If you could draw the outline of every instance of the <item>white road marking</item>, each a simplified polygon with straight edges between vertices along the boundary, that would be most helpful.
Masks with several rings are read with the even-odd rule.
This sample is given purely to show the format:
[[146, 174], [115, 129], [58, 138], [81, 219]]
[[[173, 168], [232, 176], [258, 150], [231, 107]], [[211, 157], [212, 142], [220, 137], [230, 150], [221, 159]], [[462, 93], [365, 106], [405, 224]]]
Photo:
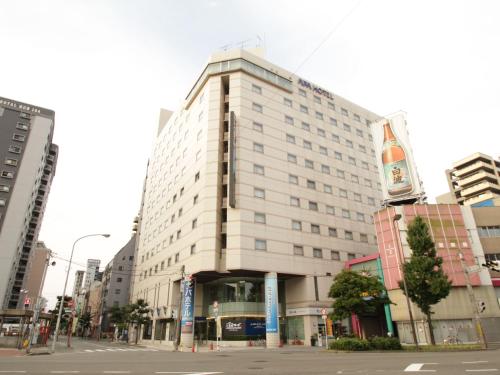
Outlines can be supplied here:
[[500, 370], [497, 369], [473, 369], [471, 370], [469, 369], [464, 370], [467, 372], [495, 372]]
[[114, 352], [116, 350], [114, 349], [110, 348], [105, 350], [110, 351]]
[[420, 369], [425, 365], [427, 364], [430, 365], [435, 365], [438, 363], [413, 363], [406, 367], [404, 371], [407, 372], [434, 372], [437, 370], [424, 370]]
[[462, 364], [471, 364], [482, 363], [486, 363], [489, 361], [469, 361], [467, 362], [462, 362]]
[[223, 374], [223, 372], [188, 372], [185, 371], [181, 372], [154, 372], [157, 374], [177, 374], [194, 375], [208, 375], [219, 374]]
[[59, 370], [55, 371], [50, 371], [50, 373], [57, 374], [61, 374], [76, 373], [80, 373], [80, 371], [74, 371], [76, 370], [70, 371], [62, 370]]
[[86, 349], [85, 352], [94, 352], [94, 350]]
[[95, 349], [96, 352], [103, 352], [106, 350], [102, 349]]
[[0, 371], [0, 373], [26, 373], [26, 371], [24, 370], [13, 370], [11, 371], [7, 370], [3, 370], [5, 371]]
[[130, 371], [103, 371], [104, 374], [126, 374], [130, 373]]

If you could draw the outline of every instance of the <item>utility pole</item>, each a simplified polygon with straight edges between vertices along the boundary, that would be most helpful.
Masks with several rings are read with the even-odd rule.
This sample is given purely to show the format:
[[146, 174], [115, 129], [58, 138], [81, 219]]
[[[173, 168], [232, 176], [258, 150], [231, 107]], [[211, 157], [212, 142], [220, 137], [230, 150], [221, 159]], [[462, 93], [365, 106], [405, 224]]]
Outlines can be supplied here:
[[461, 253], [459, 253], [459, 257], [464, 274], [468, 293], [471, 304], [473, 311], [474, 319], [477, 333], [483, 349], [487, 349], [487, 343], [482, 326], [477, 303], [472, 286], [470, 280], [470, 273], [465, 262], [464, 255]]
[[181, 334], [181, 328], [182, 310], [183, 288], [184, 276], [185, 266], [183, 265], [182, 264], [181, 269], [180, 287], [179, 294], [178, 309], [177, 318], [176, 335], [174, 349], [177, 352], [180, 344]]

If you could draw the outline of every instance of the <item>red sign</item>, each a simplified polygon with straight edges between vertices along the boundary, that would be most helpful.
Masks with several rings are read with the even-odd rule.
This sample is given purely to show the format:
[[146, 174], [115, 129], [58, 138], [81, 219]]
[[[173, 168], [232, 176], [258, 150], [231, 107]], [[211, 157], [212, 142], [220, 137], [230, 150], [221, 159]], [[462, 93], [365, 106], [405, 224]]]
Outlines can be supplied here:
[[24, 305], [27, 306], [29, 306], [31, 303], [31, 299], [29, 297], [25, 297], [24, 301]]

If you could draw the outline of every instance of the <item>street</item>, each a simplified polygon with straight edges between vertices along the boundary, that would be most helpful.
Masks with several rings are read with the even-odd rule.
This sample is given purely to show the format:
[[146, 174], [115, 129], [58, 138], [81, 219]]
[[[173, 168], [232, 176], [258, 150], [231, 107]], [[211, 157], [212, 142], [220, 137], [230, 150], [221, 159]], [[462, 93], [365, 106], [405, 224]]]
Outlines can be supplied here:
[[437, 375], [446, 374], [450, 375], [475, 373], [500, 374], [499, 350], [463, 352], [432, 353], [393, 352], [383, 353], [341, 353], [327, 352], [318, 348], [299, 348], [291, 347], [274, 350], [266, 350], [262, 348], [224, 349], [220, 352], [173, 352], [161, 349], [131, 346], [102, 342], [75, 340], [73, 351], [61, 351], [55, 354], [18, 357], [1, 357], [0, 362], [0, 373], [5, 374], [182, 374], [202, 375], [221, 374], [408, 374], [422, 372], [431, 372]]

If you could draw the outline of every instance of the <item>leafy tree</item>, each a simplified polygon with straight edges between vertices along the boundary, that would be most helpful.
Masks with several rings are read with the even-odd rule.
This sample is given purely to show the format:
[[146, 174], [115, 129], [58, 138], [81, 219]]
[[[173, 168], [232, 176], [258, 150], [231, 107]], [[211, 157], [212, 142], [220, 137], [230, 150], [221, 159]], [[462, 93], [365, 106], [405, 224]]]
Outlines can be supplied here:
[[[447, 297], [451, 289], [451, 282], [443, 271], [442, 267], [443, 259], [437, 256], [434, 244], [428, 230], [427, 225], [419, 215], [408, 226], [407, 240], [412, 252], [410, 260], [403, 264], [403, 273], [407, 283], [408, 296], [419, 308], [426, 316], [429, 325], [431, 344], [435, 346], [435, 340], [432, 325], [431, 317], [432, 313], [431, 306], [441, 301], [442, 299]], [[402, 280], [398, 283], [404, 294], [404, 285]]]
[[334, 311], [331, 317], [335, 320], [341, 320], [355, 314], [359, 316], [374, 313], [382, 306], [391, 302], [387, 295], [386, 289], [377, 276], [372, 276], [364, 272], [360, 273], [352, 270], [344, 270], [336, 275], [333, 283], [330, 288], [329, 297], [335, 299], [332, 305]]
[[[72, 297], [66, 295], [64, 298], [63, 308], [63, 312], [62, 312], [59, 330], [60, 332], [64, 332], [65, 331], [69, 321], [70, 315], [66, 314], [64, 310], [66, 308], [68, 308], [69, 304], [72, 300]], [[62, 297], [61, 296], [57, 296], [57, 301], [55, 306], [54, 309], [48, 311], [52, 316], [50, 324], [51, 328], [55, 330], [58, 315]]]
[[81, 337], [83, 337], [86, 330], [91, 327], [91, 324], [93, 316], [90, 312], [85, 312], [80, 316], [78, 320], [78, 324], [81, 329]]
[[138, 299], [137, 302], [129, 305], [126, 308], [128, 312], [127, 316], [128, 316], [127, 322], [130, 323], [135, 324], [136, 328], [135, 343], [138, 344], [138, 336], [140, 331], [140, 327], [149, 321], [151, 319], [147, 315], [150, 309], [147, 302], [142, 299]]
[[115, 324], [119, 329], [120, 330], [126, 328], [127, 323], [129, 320], [130, 309], [129, 305], [120, 307], [116, 306], [113, 306], [110, 310], [110, 321]]

